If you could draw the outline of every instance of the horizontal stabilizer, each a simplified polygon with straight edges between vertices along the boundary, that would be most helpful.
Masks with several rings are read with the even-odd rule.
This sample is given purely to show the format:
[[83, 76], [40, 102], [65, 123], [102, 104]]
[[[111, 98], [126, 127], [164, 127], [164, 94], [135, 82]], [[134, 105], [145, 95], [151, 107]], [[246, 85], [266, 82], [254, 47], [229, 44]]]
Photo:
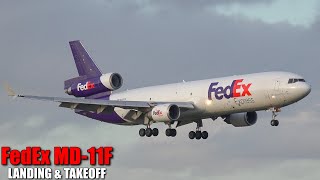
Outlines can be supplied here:
[[10, 84], [5, 83], [4, 85], [7, 92], [8, 96], [14, 96], [12, 97], [17, 96], [15, 92], [9, 85]]

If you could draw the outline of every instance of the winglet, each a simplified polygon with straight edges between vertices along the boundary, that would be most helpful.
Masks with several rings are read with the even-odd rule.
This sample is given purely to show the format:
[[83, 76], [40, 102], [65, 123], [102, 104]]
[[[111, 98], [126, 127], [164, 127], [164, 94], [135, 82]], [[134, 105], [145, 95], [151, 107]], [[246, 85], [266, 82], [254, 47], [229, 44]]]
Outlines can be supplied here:
[[10, 87], [8, 83], [5, 83], [4, 85], [7, 92], [8, 96], [16, 97], [17, 95], [14, 90]]

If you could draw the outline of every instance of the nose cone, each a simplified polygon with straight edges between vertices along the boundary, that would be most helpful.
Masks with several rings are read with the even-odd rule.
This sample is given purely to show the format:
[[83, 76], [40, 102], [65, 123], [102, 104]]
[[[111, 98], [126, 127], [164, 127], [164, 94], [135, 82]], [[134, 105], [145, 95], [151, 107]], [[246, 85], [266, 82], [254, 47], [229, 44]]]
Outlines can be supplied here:
[[311, 86], [309, 84], [305, 83], [304, 82], [302, 86], [301, 84], [301, 88], [300, 86], [302, 93], [303, 95], [304, 93], [304, 97], [308, 95], [311, 91]]
[[311, 91], [311, 86], [309, 84], [305, 83], [298, 83], [293, 87], [295, 96], [299, 99], [301, 99], [307, 96]]

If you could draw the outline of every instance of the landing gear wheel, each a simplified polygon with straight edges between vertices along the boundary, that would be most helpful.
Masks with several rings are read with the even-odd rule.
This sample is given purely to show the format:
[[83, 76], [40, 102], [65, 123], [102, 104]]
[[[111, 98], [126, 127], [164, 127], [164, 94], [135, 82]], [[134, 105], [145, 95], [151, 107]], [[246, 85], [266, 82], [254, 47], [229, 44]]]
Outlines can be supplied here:
[[277, 120], [272, 120], [271, 122], [271, 126], [278, 126], [279, 125], [279, 121]]
[[177, 133], [176, 129], [171, 129], [171, 137], [175, 137]]
[[166, 133], [165, 131], [166, 136], [171, 137], [169, 136], [174, 137], [175, 137], [177, 133], [176, 129], [171, 129], [170, 128], [166, 129]]
[[156, 128], [155, 127], [152, 131], [152, 135], [154, 136], [158, 136], [159, 132], [160, 131]]
[[169, 136], [167, 137], [171, 136], [171, 129], [168, 128], [168, 130], [167, 128], [165, 132], [166, 136]]
[[275, 123], [274, 120], [271, 120], [270, 125], [273, 126], [274, 126]]
[[196, 136], [194, 137], [198, 140], [201, 139], [202, 135], [201, 131], [196, 131]]
[[145, 134], [147, 137], [151, 137], [153, 133], [152, 134], [152, 129], [151, 128], [147, 128], [145, 132]]
[[142, 137], [144, 137], [146, 133], [144, 128], [141, 128], [139, 131], [139, 135]]
[[202, 139], [207, 139], [208, 137], [208, 132], [207, 131], [203, 131], [202, 134]]
[[189, 133], [189, 137], [190, 139], [194, 139], [196, 135], [196, 133], [194, 131], [190, 131]]

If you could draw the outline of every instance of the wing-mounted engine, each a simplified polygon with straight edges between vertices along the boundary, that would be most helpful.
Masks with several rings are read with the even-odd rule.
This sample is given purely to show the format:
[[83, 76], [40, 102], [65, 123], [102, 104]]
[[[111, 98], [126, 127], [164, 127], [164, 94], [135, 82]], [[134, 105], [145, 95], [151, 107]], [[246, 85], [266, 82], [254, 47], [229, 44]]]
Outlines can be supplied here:
[[244, 113], [240, 113], [232, 114], [226, 117], [226, 119], [224, 120], [227, 124], [231, 124], [236, 127], [241, 127], [254, 125], [257, 121], [257, 113], [255, 112], [246, 112]]
[[175, 121], [179, 119], [180, 115], [180, 109], [177, 105], [173, 104], [162, 104], [154, 107], [153, 108], [148, 114], [148, 117], [152, 120], [159, 122], [166, 122]]
[[116, 73], [106, 73], [108, 74], [103, 74], [99, 77], [87, 78], [77, 78], [65, 81], [65, 92], [70, 95], [72, 95], [76, 97], [85, 97], [104, 92], [113, 91], [118, 89], [122, 86], [123, 80], [120, 74]]

